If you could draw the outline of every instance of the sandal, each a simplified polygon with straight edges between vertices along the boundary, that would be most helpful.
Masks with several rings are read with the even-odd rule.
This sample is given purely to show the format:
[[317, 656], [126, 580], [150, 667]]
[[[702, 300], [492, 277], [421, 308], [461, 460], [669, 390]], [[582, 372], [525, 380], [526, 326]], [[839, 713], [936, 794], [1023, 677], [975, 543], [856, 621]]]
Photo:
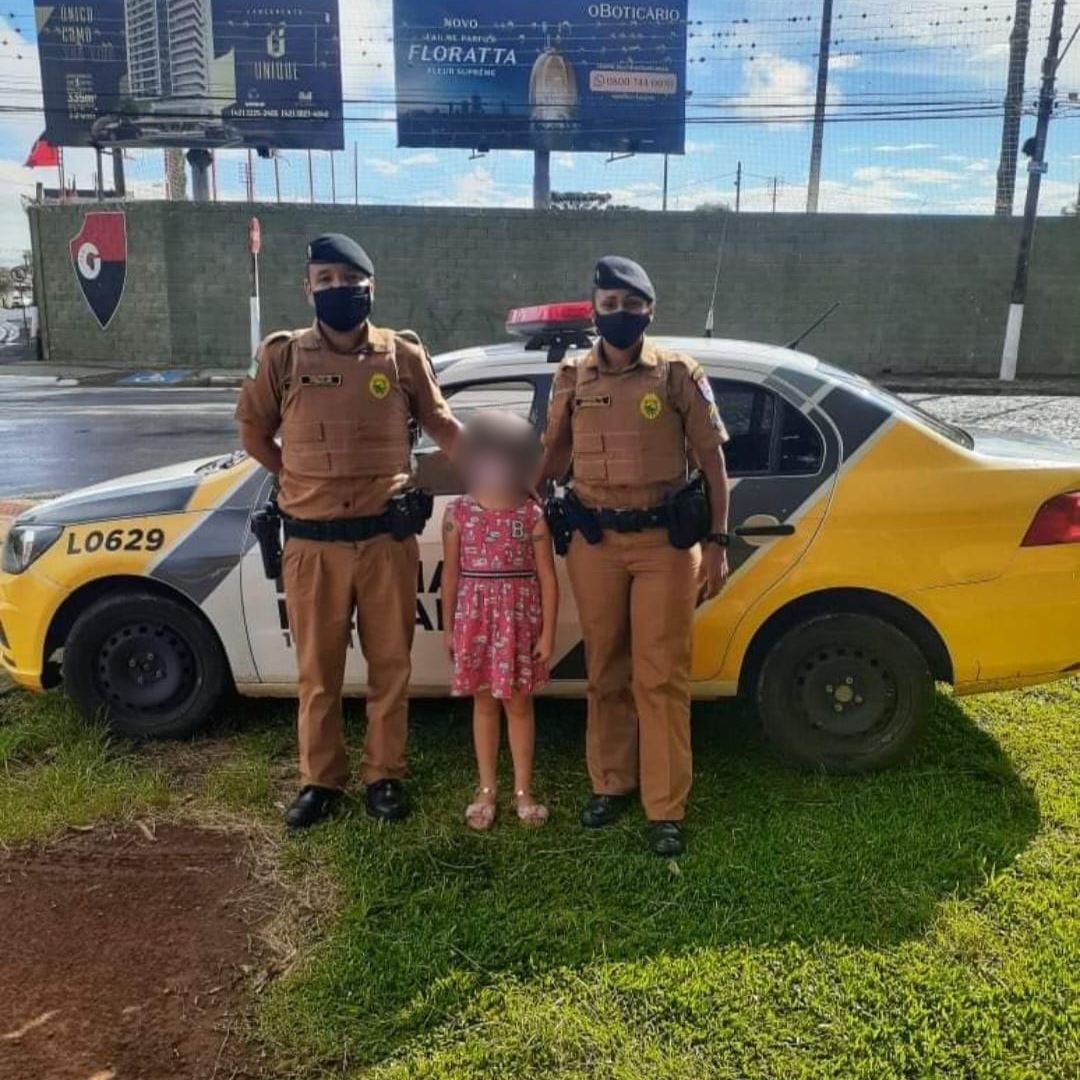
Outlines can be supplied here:
[[476, 800], [468, 805], [465, 811], [465, 823], [475, 831], [485, 831], [491, 828], [495, 820], [496, 812], [495, 789], [490, 787], [479, 787], [476, 791]]
[[[541, 803], [533, 801], [530, 793], [524, 790], [519, 790], [514, 793], [513, 805], [520, 821], [526, 825], [537, 826], [544, 824], [548, 818], [548, 808]], [[530, 800], [526, 803], [522, 800]]]

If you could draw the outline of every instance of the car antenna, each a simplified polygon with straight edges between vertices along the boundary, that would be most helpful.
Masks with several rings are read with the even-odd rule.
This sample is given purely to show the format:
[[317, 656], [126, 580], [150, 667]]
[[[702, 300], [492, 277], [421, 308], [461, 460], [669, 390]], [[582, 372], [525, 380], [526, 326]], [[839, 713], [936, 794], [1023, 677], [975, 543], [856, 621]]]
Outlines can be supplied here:
[[718, 245], [715, 276], [709, 306], [706, 317], [704, 334], [705, 338], [712, 338], [714, 322], [714, 309], [720, 277], [722, 258], [726, 236], [727, 227], [730, 211], [724, 211], [721, 237]]
[[823, 313], [796, 337], [785, 346], [787, 349], [794, 349], [814, 330], [826, 320], [840, 305], [841, 301], [837, 300]]

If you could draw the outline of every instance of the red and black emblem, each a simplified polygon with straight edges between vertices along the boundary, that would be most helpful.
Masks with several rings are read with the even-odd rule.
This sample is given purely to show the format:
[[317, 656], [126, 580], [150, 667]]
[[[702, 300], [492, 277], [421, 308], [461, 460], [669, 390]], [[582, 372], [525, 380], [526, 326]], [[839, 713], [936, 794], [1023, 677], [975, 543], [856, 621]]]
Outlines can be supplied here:
[[103, 330], [109, 325], [122, 297], [126, 273], [126, 219], [123, 211], [91, 211], [86, 213], [81, 230], [69, 243], [70, 256], [81, 290], [95, 318]]

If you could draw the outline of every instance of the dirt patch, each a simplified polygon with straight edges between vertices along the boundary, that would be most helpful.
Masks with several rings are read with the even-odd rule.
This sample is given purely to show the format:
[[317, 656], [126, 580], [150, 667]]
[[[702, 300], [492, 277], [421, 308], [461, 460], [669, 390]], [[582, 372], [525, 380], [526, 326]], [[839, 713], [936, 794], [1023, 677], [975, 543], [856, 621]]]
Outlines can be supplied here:
[[254, 934], [266, 908], [265, 897], [252, 901], [252, 870], [242, 835], [161, 825], [152, 835], [138, 830], [76, 835], [44, 851], [20, 851], [0, 858], [0, 1079], [5, 1080], [150, 1080], [247, 1077], [255, 1075], [251, 1048], [243, 1047], [238, 1031], [247, 991], [262, 959]]

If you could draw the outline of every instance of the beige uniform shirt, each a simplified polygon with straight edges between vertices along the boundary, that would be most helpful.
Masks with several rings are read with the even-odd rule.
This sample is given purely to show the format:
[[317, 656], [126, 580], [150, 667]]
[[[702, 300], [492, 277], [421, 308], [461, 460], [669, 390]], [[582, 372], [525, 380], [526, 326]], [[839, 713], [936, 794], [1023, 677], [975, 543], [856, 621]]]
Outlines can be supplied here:
[[584, 504], [599, 508], [647, 508], [657, 505], [685, 484], [692, 458], [702, 460], [715, 453], [728, 438], [704, 370], [689, 356], [657, 347], [646, 338], [638, 358], [628, 367], [616, 372], [606, 364], [599, 342], [589, 353], [563, 360], [553, 381], [545, 439], [555, 462], [571, 465], [573, 489]]
[[421, 347], [384, 329], [370, 325], [355, 352], [343, 353], [332, 349], [320, 334], [317, 321], [311, 328], [272, 334], [261, 344], [252, 376], [244, 381], [235, 413], [237, 419], [270, 435], [281, 434], [283, 467], [279, 480], [279, 506], [289, 516], [309, 520], [329, 520], [381, 513], [388, 499], [409, 485], [411, 477], [410, 419], [416, 419], [436, 440], [458, 430]]

